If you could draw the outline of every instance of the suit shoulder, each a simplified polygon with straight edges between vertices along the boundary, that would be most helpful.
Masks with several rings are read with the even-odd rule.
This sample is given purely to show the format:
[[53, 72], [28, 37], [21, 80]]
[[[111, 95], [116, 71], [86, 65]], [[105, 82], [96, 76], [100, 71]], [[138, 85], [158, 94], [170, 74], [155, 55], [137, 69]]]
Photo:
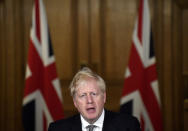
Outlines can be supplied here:
[[111, 123], [112, 124], [119, 129], [119, 128], [122, 129], [135, 129], [136, 131], [140, 131], [140, 125], [136, 117], [133, 116], [128, 114], [124, 114], [116, 112], [107, 111], [106, 116], [107, 114], [107, 120], [106, 118], [107, 123]]
[[128, 128], [135, 129], [138, 131], [140, 130], [140, 126], [139, 122], [137, 118], [133, 116], [132, 115], [119, 113], [118, 116], [119, 116], [117, 120], [119, 125], [123, 127], [123, 125], [124, 127], [126, 122], [126, 125]]
[[133, 120], [136, 119], [134, 116], [127, 114], [117, 112], [109, 111], [107, 109], [106, 114], [106, 116], [111, 118], [112, 120], [112, 118], [117, 119], [129, 120]]
[[67, 131], [71, 128], [73, 123], [79, 122], [80, 116], [78, 115], [74, 115], [74, 116], [67, 118], [58, 120], [54, 122], [50, 123], [48, 130], [49, 131], [61, 131], [59, 130], [64, 129], [66, 131], [67, 129]]
[[76, 115], [66, 118], [58, 120], [54, 122], [51, 123], [56, 124], [58, 124], [56, 125], [63, 124], [71, 124], [75, 119], [79, 118], [79, 115]]

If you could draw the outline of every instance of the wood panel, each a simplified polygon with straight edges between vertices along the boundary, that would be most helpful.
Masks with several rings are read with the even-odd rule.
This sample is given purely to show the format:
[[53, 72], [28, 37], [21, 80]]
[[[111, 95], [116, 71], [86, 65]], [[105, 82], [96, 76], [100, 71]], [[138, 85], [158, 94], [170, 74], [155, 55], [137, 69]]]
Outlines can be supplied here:
[[188, 66], [187, 68], [188, 64], [188, 51], [187, 53], [188, 46], [187, 42], [188, 40], [187, 36], [188, 32], [188, 28], [187, 24], [188, 20], [188, 9], [187, 9], [183, 11], [182, 20], [183, 21], [182, 28], [183, 32], [182, 37], [183, 37], [182, 44], [183, 42], [182, 48], [183, 52], [182, 50], [183, 60], [183, 68], [182, 72], [183, 76], [183, 88], [184, 88], [183, 90], [184, 94], [183, 92], [184, 104], [184, 130], [187, 131], [188, 129], [187, 120], [188, 122]]
[[25, 82], [24, 83], [25, 77], [25, 46], [23, 34], [24, 34], [23, 26], [24, 24], [22, 15], [23, 9], [23, 1], [21, 0], [16, 0], [18, 1], [14, 1], [14, 4], [15, 10], [13, 10], [14, 12], [14, 24], [12, 25], [16, 26], [14, 28], [14, 38], [13, 45], [15, 46], [12, 46], [15, 51], [14, 57], [12, 57], [14, 60], [14, 66], [15, 66], [14, 70], [15, 74], [14, 74], [13, 78], [15, 82], [13, 86], [13, 88], [15, 88], [14, 92], [13, 92], [15, 96], [13, 98], [13, 103], [15, 103], [14, 111], [15, 117], [13, 120], [14, 120], [14, 128], [10, 130], [21, 130], [23, 129], [22, 125], [22, 121], [19, 119], [22, 118], [22, 103], [23, 93], [23, 89]]
[[188, 43], [188, 36], [187, 38], [188, 32], [188, 24], [187, 26], [188, 20], [188, 9], [184, 10], [182, 13], [182, 19], [183, 19], [182, 23], [183, 21], [182, 25], [183, 35], [182, 33], [183, 37], [182, 36], [183, 40], [183, 46], [182, 44], [183, 48], [182, 46], [183, 52], [182, 51], [183, 55], [182, 53], [183, 56], [183, 73], [186, 75], [188, 75], [188, 59], [187, 61], [188, 53], [187, 51], [188, 47], [187, 41]]
[[5, 28], [4, 23], [5, 23], [4, 19], [5, 17], [4, 13], [5, 9], [4, 8], [4, 4], [0, 3], [0, 64], [1, 62], [0, 67], [0, 94], [1, 92], [0, 97], [0, 130], [6, 129], [5, 126], [5, 121], [6, 123], [5, 119], [6, 115], [5, 114], [6, 107], [4, 106], [5, 104], [6, 95], [5, 94], [6, 89], [4, 88], [6, 88], [6, 84], [5, 82], [6, 78], [6, 74], [5, 67], [6, 65], [2, 63], [5, 63], [6, 61], [5, 57], [6, 49], [5, 45], [2, 43], [5, 43], [5, 35], [4, 31], [5, 33]]
[[[179, 43], [182, 43], [182, 26], [181, 28], [182, 20], [182, 14], [183, 10], [176, 4], [173, 4], [172, 8], [174, 13], [172, 17], [173, 30], [172, 31], [172, 53], [173, 51], [172, 57], [173, 67], [172, 65], [173, 71], [173, 75], [172, 79], [173, 83], [173, 99], [174, 121], [174, 126], [175, 130], [183, 130], [183, 101], [184, 103], [183, 96], [183, 90], [182, 67], [182, 44]], [[177, 99], [174, 99], [175, 98]]]
[[89, 5], [90, 5], [88, 0], [79, 0], [78, 3], [78, 24], [77, 22], [78, 26], [78, 40], [77, 38], [78, 42], [77, 51], [78, 52], [77, 57], [78, 61], [77, 65], [78, 63], [78, 67], [79, 69], [79, 65], [84, 64], [90, 63], [89, 62], [91, 49], [90, 44], [90, 28], [91, 30], [90, 21], [90, 10]]
[[77, 30], [75, 25], [78, 24], [74, 17], [76, 15], [72, 14], [78, 11], [74, 9], [76, 5], [75, 0], [56, 0], [52, 1], [44, 0], [44, 2], [46, 9], [50, 31], [52, 42], [53, 47], [54, 49], [54, 53], [56, 58], [56, 62], [58, 74], [61, 80], [62, 79], [69, 79], [72, 77], [74, 70], [76, 62], [75, 62], [78, 56], [76, 55], [79, 55], [75, 53], [76, 44], [74, 40], [75, 38], [75, 34]]
[[[8, 130], [14, 130], [15, 126], [15, 100], [14, 102], [15, 94], [15, 81], [14, 77], [16, 72], [14, 71], [15, 69], [15, 53], [14, 46], [15, 48], [14, 39], [14, 34], [15, 30], [14, 23], [15, 22], [13, 10], [12, 11], [14, 3], [14, 2], [10, 0], [6, 0], [8, 1], [5, 1], [5, 7], [7, 10], [6, 9], [5, 22], [6, 20], [5, 27], [5, 32], [6, 52], [5, 56], [6, 62], [6, 69], [5, 67], [7, 77], [6, 78], [6, 90], [5, 94], [6, 96], [5, 105], [4, 105], [6, 109], [5, 111], [6, 117], [6, 121], [5, 126], [7, 129]], [[10, 120], [14, 120], [10, 123], [8, 123], [8, 121], [12, 121]], [[9, 14], [9, 17], [7, 17], [7, 14]]]
[[102, 19], [104, 19], [101, 14], [104, 14], [104, 12], [102, 12], [102, 1], [100, 0], [95, 0], [93, 1], [91, 0], [89, 4], [90, 12], [90, 45], [91, 49], [90, 56], [90, 62], [89, 62], [93, 69], [97, 72], [101, 74], [102, 70], [102, 64], [103, 66], [102, 58], [103, 50], [101, 45], [102, 43], [102, 29], [101, 27], [102, 23]]
[[188, 117], [188, 100], [187, 98], [184, 102], [184, 131], [187, 131], [188, 129], [188, 123], [187, 125]]
[[172, 86], [173, 88], [172, 81], [172, 60], [172, 47], [171, 43], [172, 38], [171, 34], [172, 30], [172, 24], [171, 20], [172, 10], [172, 3], [170, 0], [166, 0], [163, 4], [164, 5], [163, 14], [163, 21], [164, 25], [162, 27], [164, 32], [163, 33], [163, 41], [161, 42], [165, 43], [163, 46], [162, 50], [161, 48], [163, 55], [163, 68], [162, 66], [163, 77], [162, 81], [163, 81], [162, 85], [163, 91], [163, 108], [164, 106], [163, 115], [164, 113], [166, 117], [164, 117], [164, 129], [172, 130], [174, 129], [173, 126], [175, 123], [173, 123], [173, 110], [169, 110], [169, 109], [173, 109], [173, 93]]
[[23, 39], [21, 39], [23, 29], [21, 29], [22, 22], [21, 15], [22, 10], [21, 6], [21, 1], [17, 0], [17, 1], [6, 0], [1, 7], [2, 10], [1, 15], [1, 47], [1, 61], [2, 64], [1, 69], [2, 73], [1, 76], [1, 81], [2, 85], [1, 86], [1, 94], [4, 98], [1, 98], [1, 112], [0, 116], [2, 116], [1, 119], [1, 129], [4, 130], [18, 130], [22, 129], [21, 121], [16, 121], [21, 119], [21, 103], [23, 87], [23, 78], [24, 80], [23, 70], [25, 67], [23, 64], [24, 60], [23, 58], [24, 52], [23, 43]]
[[104, 40], [102, 44], [104, 44], [104, 57], [104, 64], [103, 68], [105, 73], [105, 78], [110, 79], [122, 79], [124, 76], [125, 68], [127, 65], [132, 38], [132, 34], [136, 17], [137, 13], [136, 1], [130, 0], [125, 1], [123, 0], [113, 1], [115, 0], [106, 0], [104, 12], [105, 17], [103, 26], [104, 30], [104, 34], [102, 34], [102, 36]]
[[175, 0], [176, 2], [181, 8], [188, 9], [188, 1], [186, 0]]

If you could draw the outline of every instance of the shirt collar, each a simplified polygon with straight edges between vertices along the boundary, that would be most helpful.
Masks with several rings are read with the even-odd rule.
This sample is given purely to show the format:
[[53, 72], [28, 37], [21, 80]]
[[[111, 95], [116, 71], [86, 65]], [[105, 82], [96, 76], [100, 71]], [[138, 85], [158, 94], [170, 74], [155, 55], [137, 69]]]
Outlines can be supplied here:
[[[102, 113], [98, 120], [94, 123], [92, 124], [95, 125], [98, 127], [101, 128], [103, 127], [104, 116], [105, 112], [104, 114], [104, 108], [102, 112]], [[84, 129], [89, 125], [91, 125], [82, 117], [84, 116], [80, 115], [81, 116], [82, 130], [84, 127]]]

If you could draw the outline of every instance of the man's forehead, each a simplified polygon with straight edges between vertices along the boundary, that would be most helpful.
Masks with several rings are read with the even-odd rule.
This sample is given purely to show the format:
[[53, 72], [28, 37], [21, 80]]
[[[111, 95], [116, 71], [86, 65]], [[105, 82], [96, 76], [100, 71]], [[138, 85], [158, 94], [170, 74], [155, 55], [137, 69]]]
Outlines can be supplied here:
[[98, 83], [83, 83], [85, 82], [81, 83], [77, 86], [76, 91], [78, 92], [91, 91], [100, 91], [100, 89], [98, 85], [96, 84]]
[[84, 79], [78, 83], [77, 87], [75, 88], [84, 87], [88, 87], [89, 86], [94, 87], [98, 87], [97, 81], [93, 78], [87, 78], [89, 79]]

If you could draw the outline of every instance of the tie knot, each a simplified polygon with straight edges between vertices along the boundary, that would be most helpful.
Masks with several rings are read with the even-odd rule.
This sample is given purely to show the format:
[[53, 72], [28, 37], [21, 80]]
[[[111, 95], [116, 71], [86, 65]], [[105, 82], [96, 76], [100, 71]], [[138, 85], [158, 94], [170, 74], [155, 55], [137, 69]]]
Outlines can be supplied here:
[[93, 125], [89, 125], [85, 128], [89, 129], [89, 131], [93, 131], [93, 129], [97, 126]]

